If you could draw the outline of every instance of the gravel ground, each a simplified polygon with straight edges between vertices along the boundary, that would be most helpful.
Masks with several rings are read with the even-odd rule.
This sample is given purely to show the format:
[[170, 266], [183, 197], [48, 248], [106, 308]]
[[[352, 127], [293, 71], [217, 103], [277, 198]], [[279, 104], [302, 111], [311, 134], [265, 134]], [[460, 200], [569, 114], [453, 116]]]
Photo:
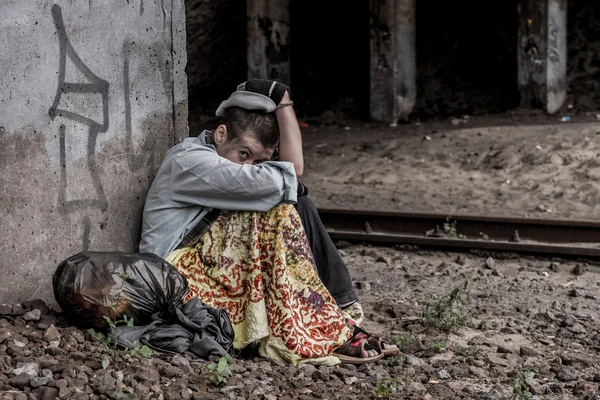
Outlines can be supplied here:
[[[126, 356], [117, 368], [102, 369], [100, 345], [40, 301], [0, 307], [0, 399], [98, 399], [103, 398], [176, 399], [373, 399], [378, 397], [417, 399], [596, 399], [600, 380], [599, 283], [593, 266], [580, 262], [566, 262], [516, 257], [504, 254], [454, 254], [406, 248], [382, 248], [339, 243], [341, 252], [351, 269], [366, 316], [365, 328], [386, 334], [403, 348], [399, 356], [362, 366], [343, 365], [333, 368], [306, 365], [299, 368], [281, 365], [250, 355], [235, 358], [230, 368], [233, 374], [227, 382], [216, 387], [205, 369], [212, 361], [197, 360], [192, 354], [174, 355]], [[439, 320], [430, 318], [425, 325], [422, 318], [428, 304], [441, 305], [455, 287], [461, 287], [466, 278], [470, 302], [457, 309], [464, 318], [448, 313], [439, 316], [456, 325], [454, 332], [439, 329]]]

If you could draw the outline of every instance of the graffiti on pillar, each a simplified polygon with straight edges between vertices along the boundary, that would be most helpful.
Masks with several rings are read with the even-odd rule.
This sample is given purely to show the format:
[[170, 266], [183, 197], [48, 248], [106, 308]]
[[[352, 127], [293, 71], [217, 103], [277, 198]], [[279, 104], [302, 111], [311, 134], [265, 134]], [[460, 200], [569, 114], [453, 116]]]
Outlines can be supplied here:
[[549, 22], [548, 29], [548, 59], [553, 66], [557, 69], [560, 67], [561, 62], [559, 48], [559, 31], [560, 27], [556, 22], [554, 18], [551, 18]]
[[[69, 40], [63, 19], [61, 7], [55, 4], [52, 8], [52, 14], [59, 41], [59, 59], [58, 84], [54, 100], [49, 110], [49, 115], [52, 120], [56, 119], [75, 122], [87, 126], [87, 167], [91, 175], [94, 191], [90, 197], [71, 199], [67, 199], [67, 189], [69, 183], [67, 179], [67, 151], [66, 140], [68, 132], [65, 124], [61, 123], [59, 130], [60, 152], [60, 184], [58, 200], [60, 211], [67, 213], [72, 213], [78, 211], [88, 212], [94, 210], [107, 211], [108, 203], [100, 177], [95, 158], [98, 134], [107, 131], [109, 126], [109, 114], [108, 101], [109, 83], [92, 72], [79, 57]], [[85, 115], [59, 108], [62, 96], [69, 93], [101, 95], [102, 103], [102, 116], [99, 122]], [[89, 82], [71, 82], [64, 80], [68, 59], [69, 67], [73, 66], [86, 77]], [[86, 251], [89, 245], [90, 218], [86, 215], [83, 219], [84, 230], [83, 247]]]

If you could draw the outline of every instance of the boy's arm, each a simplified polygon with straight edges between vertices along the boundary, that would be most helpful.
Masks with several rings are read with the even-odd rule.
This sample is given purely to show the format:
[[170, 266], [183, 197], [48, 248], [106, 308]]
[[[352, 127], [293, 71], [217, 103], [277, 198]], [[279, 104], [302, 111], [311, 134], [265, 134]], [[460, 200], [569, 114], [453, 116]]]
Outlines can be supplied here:
[[[302, 176], [304, 166], [301, 131], [294, 111], [293, 106], [284, 106], [276, 110], [276, 116], [280, 131], [279, 152], [279, 160], [293, 163], [297, 178]], [[281, 105], [292, 102], [291, 101], [288, 91], [286, 91], [280, 103]]]

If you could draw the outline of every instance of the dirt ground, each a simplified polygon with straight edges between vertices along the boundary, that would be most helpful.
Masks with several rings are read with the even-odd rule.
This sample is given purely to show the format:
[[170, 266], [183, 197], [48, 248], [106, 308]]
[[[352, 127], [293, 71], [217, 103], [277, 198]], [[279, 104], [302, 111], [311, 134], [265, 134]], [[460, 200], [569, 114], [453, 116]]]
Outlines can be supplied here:
[[[211, 384], [206, 362], [187, 353], [182, 356], [159, 355], [149, 358], [128, 355], [118, 370], [100, 368], [101, 347], [39, 301], [0, 307], [0, 399], [102, 399], [107, 398], [168, 399], [257, 399], [261, 400], [358, 399], [394, 398], [399, 399], [600, 399], [600, 319], [598, 267], [581, 261], [563, 261], [503, 254], [434, 252], [407, 247], [388, 248], [337, 243], [349, 268], [366, 315], [364, 326], [372, 332], [380, 332], [401, 347], [401, 355], [359, 367], [344, 365], [332, 368], [305, 365], [298, 368], [280, 365], [255, 357], [234, 359], [231, 379], [218, 386]], [[599, 219], [600, 126], [594, 114], [579, 122], [556, 123], [557, 117], [529, 116], [530, 124], [523, 124], [521, 115], [513, 119], [464, 119], [392, 128], [359, 124], [304, 129], [306, 173], [302, 180], [319, 206], [384, 210], [421, 211], [454, 214], [487, 214], [586, 219]], [[458, 289], [452, 309], [447, 307], [454, 289]]]
[[594, 113], [572, 117], [571, 122], [560, 122], [561, 116], [547, 116], [535, 113], [528, 115], [515, 113], [501, 116], [461, 118], [436, 122], [401, 124], [394, 128], [382, 125], [351, 123], [327, 127], [310, 127], [303, 130], [305, 149], [305, 173], [301, 180], [309, 187], [311, 197], [320, 207], [382, 210], [389, 211], [413, 211], [455, 214], [478, 214], [595, 220], [600, 218], [600, 122]]

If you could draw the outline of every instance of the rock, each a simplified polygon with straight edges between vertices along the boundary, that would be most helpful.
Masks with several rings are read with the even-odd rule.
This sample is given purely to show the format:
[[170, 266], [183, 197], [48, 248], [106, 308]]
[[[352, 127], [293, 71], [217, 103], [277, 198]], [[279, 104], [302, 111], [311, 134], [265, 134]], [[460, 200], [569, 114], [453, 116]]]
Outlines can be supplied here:
[[432, 385], [428, 390], [428, 394], [432, 395], [434, 399], [445, 399], [452, 398], [455, 394], [455, 393], [450, 387], [445, 384], [440, 384], [436, 385]]
[[576, 383], [573, 392], [575, 395], [582, 396], [593, 395], [598, 393], [598, 384], [593, 383], [589, 382], [581, 381]]
[[485, 377], [489, 377], [489, 373], [486, 369], [474, 366], [470, 366], [469, 368], [469, 372], [474, 375], [478, 377], [484, 378]]
[[57, 388], [53, 387], [41, 387], [41, 389], [39, 393], [39, 400], [55, 400], [59, 395], [59, 391]]
[[11, 315], [12, 313], [12, 305], [0, 304], [0, 315]]
[[12, 315], [15, 316], [19, 316], [25, 314], [26, 311], [24, 307], [20, 304], [13, 304], [12, 309]]
[[522, 346], [520, 349], [519, 353], [521, 357], [534, 357], [538, 355], [538, 353], [534, 348], [527, 346]]
[[11, 378], [7, 381], [7, 384], [14, 387], [19, 389], [23, 389], [24, 387], [28, 386], [31, 378], [30, 377], [27, 373], [22, 373], [18, 375]]
[[172, 378], [184, 375], [183, 371], [179, 368], [178, 368], [174, 366], [168, 365], [161, 368], [161, 374], [168, 378]]
[[430, 358], [429, 362], [434, 366], [441, 365], [445, 365], [449, 363], [454, 357], [454, 353], [450, 351], [445, 351], [447, 352], [437, 354]]
[[461, 266], [463, 266], [465, 265], [467, 260], [466, 256], [462, 255], [458, 255], [455, 260], [455, 263]]
[[343, 378], [346, 385], [352, 385], [358, 381], [358, 378], [355, 376], [347, 376]]
[[10, 331], [4, 328], [0, 328], [0, 343], [3, 343], [8, 340], [13, 338], [14, 336], [13, 332]]
[[413, 394], [422, 394], [426, 392], [427, 390], [425, 386], [420, 382], [415, 382], [410, 383], [407, 389], [407, 392]]
[[439, 371], [438, 370], [437, 374], [440, 380], [441, 379], [452, 379], [451, 375], [445, 370], [443, 369]]
[[557, 379], [563, 382], [566, 382], [578, 380], [581, 375], [579, 371], [572, 367], [563, 365], [559, 370], [556, 375]]
[[356, 281], [356, 286], [359, 290], [363, 290], [367, 291], [372, 289], [370, 288], [372, 288], [370, 283], [365, 281], [359, 281], [357, 283]]
[[21, 374], [25, 374], [29, 376], [30, 378], [38, 376], [40, 369], [40, 365], [37, 363], [29, 363], [21, 364], [23, 363], [18, 363], [17, 368], [13, 370], [12, 374], [16, 376]]
[[513, 365], [506, 359], [505, 359], [492, 355], [488, 355], [488, 359], [490, 363], [491, 364], [500, 366], [505, 367], [510, 367]]
[[556, 262], [551, 262], [549, 266], [549, 269], [554, 272], [559, 272], [560, 270], [560, 263]]
[[493, 270], [495, 267], [495, 262], [494, 258], [490, 257], [488, 257], [485, 262], [484, 266], [489, 269]]
[[171, 360], [171, 364], [177, 367], [181, 367], [180, 368], [185, 366], [187, 367], [191, 367], [190, 364], [190, 362], [184, 357], [180, 355], [174, 355]]
[[587, 266], [587, 264], [577, 264], [572, 271], [573, 274], [577, 276], [583, 275], [588, 269]]
[[46, 330], [43, 336], [44, 340], [49, 341], [53, 341], [58, 340], [62, 337], [54, 325], [52, 323]]
[[26, 321], [39, 321], [41, 317], [41, 312], [39, 309], [35, 309], [31, 311], [25, 313], [23, 317]]
[[47, 386], [51, 379], [47, 377], [32, 377], [30, 380], [30, 385], [34, 388], [36, 388], [40, 386]]

